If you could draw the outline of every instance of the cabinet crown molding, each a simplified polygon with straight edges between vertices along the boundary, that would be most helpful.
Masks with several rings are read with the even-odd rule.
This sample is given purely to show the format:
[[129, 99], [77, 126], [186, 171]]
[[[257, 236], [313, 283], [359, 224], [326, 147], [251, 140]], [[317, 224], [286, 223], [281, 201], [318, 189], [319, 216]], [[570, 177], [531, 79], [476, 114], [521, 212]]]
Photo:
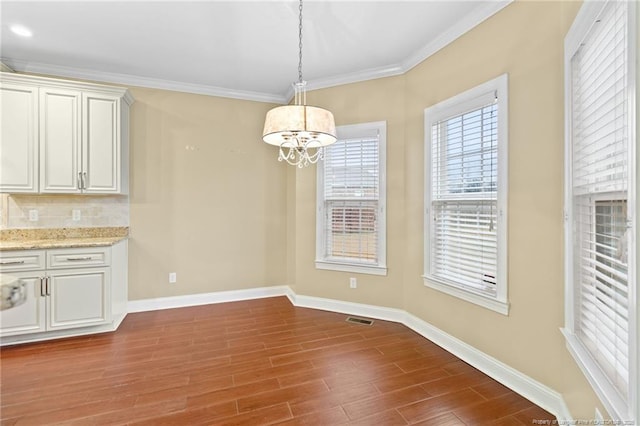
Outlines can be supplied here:
[[84, 91], [91, 91], [111, 94], [122, 98], [129, 106], [133, 104], [135, 100], [128, 88], [109, 85], [56, 78], [31, 75], [18, 73], [4, 72], [0, 72], [0, 82], [5, 83], [27, 83], [38, 87], [43, 86], [51, 88], [55, 88], [72, 89]]

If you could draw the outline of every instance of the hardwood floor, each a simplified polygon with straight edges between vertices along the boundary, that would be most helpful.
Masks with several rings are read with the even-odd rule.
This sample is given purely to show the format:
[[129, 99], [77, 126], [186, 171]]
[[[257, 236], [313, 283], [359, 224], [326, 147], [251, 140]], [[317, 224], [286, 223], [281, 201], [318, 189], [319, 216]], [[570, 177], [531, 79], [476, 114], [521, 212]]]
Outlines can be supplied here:
[[114, 333], [2, 348], [0, 355], [2, 425], [43, 425], [47, 424], [96, 425], [134, 424], [139, 425], [272, 425], [485, 425], [531, 425], [533, 419], [555, 419], [552, 415], [400, 324], [376, 320], [372, 326], [346, 323], [346, 315], [295, 307], [284, 297], [272, 298], [141, 313], [129, 314], [118, 331]]

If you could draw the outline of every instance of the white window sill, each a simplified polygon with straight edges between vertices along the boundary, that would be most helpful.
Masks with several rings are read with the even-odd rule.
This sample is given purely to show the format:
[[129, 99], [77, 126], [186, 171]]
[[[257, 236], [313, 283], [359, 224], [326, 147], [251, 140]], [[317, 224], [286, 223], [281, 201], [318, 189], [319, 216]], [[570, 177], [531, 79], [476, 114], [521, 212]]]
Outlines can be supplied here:
[[509, 303], [476, 293], [467, 290], [462, 288], [436, 281], [431, 277], [423, 276], [425, 286], [432, 288], [447, 294], [494, 311], [503, 315], [508, 316], [509, 310]]
[[325, 260], [316, 260], [315, 263], [316, 269], [329, 270], [345, 272], [349, 272], [365, 274], [387, 276], [387, 270], [386, 266], [357, 264], [340, 262]]
[[599, 398], [612, 418], [617, 421], [628, 421], [632, 416], [626, 402], [619, 396], [618, 392], [611, 383], [607, 377], [592, 358], [589, 352], [572, 331], [566, 328], [560, 328], [566, 340], [566, 345], [568, 350], [586, 377]]

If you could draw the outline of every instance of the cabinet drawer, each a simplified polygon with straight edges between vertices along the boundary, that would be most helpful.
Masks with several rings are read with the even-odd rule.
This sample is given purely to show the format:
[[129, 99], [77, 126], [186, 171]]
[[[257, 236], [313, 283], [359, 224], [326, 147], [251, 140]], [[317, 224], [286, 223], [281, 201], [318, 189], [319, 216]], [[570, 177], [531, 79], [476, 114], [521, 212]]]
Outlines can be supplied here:
[[0, 272], [21, 271], [39, 270], [45, 268], [45, 252], [42, 250], [22, 250], [18, 251], [0, 251]]
[[57, 269], [68, 268], [85, 267], [110, 266], [110, 247], [92, 247], [90, 248], [47, 250], [47, 269]]

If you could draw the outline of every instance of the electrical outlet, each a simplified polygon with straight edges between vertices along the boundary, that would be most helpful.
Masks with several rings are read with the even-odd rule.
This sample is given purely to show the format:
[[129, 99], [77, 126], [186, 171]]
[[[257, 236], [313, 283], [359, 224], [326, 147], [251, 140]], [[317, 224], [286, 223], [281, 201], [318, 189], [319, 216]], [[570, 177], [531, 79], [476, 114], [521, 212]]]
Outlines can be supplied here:
[[81, 210], [77, 209], [73, 209], [72, 212], [72, 219], [73, 221], [77, 221], [81, 220]]
[[350, 288], [354, 289], [357, 288], [357, 279], [355, 277], [351, 277], [350, 280]]
[[38, 212], [38, 210], [34, 209], [32, 209], [28, 211], [29, 217], [29, 221], [38, 221], [39, 217]]
[[175, 272], [171, 272], [170, 274], [169, 272], [169, 283], [176, 283], [177, 279], [177, 274]]

